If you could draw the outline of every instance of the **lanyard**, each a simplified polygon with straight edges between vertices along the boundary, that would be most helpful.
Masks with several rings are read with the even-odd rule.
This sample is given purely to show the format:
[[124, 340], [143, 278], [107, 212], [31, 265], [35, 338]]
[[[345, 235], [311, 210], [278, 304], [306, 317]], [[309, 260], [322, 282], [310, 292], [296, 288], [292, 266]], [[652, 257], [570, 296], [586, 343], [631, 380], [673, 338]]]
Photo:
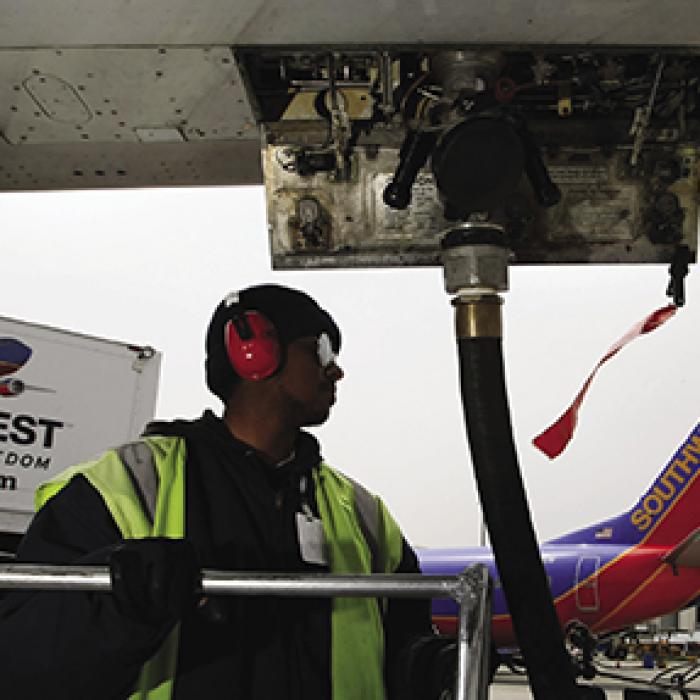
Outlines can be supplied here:
[[307, 490], [308, 488], [308, 479], [306, 475], [300, 476], [299, 488], [301, 499], [301, 510], [308, 520], [312, 520], [314, 516], [310, 508]]

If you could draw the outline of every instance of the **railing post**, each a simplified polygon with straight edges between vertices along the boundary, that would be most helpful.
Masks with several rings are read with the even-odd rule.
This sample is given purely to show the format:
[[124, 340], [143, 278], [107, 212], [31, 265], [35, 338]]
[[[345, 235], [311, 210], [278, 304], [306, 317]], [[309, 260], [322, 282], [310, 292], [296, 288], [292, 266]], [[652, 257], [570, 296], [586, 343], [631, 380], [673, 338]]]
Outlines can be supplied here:
[[455, 700], [486, 700], [487, 696], [490, 644], [491, 614], [491, 581], [486, 566], [476, 565], [467, 569], [458, 576], [458, 585], [454, 596], [459, 606], [457, 649], [457, 660]]

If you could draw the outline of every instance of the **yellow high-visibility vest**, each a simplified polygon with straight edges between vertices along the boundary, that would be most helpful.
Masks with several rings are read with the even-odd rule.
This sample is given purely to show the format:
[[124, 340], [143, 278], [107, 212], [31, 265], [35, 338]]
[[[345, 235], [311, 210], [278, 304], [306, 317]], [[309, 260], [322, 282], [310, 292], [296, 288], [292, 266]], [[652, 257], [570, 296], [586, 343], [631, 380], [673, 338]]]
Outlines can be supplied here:
[[[134, 482], [139, 483], [140, 475], [134, 475], [133, 464], [125, 465], [124, 448], [108, 451], [99, 458], [70, 468], [37, 489], [35, 503], [38, 510], [77, 474], [83, 475], [101, 496], [124, 538], [164, 537], [183, 538], [185, 526], [184, 487], [185, 483], [186, 445], [183, 437], [147, 437], [126, 447], [148, 447], [147, 454], [153, 458], [137, 466], [153, 472], [152, 513], [144, 512], [144, 493], [137, 494]], [[321, 518], [332, 574], [368, 574], [375, 570], [391, 574], [398, 566], [402, 553], [402, 538], [399, 528], [381, 500], [326, 464], [322, 463], [314, 472], [315, 496]], [[331, 661], [333, 700], [385, 700], [384, 673], [384, 633], [380, 611], [375, 598], [334, 598], [332, 606], [331, 631], [332, 646]], [[151, 659], [144, 664], [131, 700], [170, 700], [176, 673], [179, 639], [179, 624]], [[360, 512], [369, 508], [374, 510], [370, 525]]]

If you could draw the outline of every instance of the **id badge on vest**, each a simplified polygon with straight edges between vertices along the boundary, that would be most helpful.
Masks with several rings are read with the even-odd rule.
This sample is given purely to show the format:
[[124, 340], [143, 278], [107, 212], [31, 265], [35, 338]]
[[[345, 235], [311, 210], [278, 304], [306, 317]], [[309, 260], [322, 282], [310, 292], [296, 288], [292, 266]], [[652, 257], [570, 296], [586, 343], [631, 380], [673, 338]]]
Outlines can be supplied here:
[[296, 512], [296, 524], [301, 557], [305, 563], [327, 566], [329, 563], [326, 548], [322, 522], [319, 518], [314, 517], [311, 513], [307, 513]]

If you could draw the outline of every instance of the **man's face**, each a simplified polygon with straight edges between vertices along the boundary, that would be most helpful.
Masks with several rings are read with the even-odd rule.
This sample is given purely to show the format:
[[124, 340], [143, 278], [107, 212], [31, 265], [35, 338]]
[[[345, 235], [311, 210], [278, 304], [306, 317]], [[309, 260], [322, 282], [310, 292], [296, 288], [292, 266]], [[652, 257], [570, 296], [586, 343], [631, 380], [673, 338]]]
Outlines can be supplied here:
[[321, 365], [318, 349], [320, 340], [316, 337], [305, 337], [292, 342], [288, 345], [286, 361], [283, 370], [278, 376], [278, 385], [281, 393], [287, 403], [290, 417], [299, 427], [317, 425], [321, 424], [327, 420], [331, 407], [335, 402], [336, 396], [335, 385], [343, 376], [343, 372], [333, 358], [325, 368]]

